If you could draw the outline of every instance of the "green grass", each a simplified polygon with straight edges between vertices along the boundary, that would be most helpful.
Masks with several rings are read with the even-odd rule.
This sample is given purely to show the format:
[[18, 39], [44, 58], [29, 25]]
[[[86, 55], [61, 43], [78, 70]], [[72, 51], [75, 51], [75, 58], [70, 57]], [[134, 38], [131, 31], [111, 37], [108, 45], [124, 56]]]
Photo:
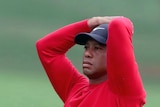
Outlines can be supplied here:
[[144, 86], [146, 90], [147, 94], [146, 102], [147, 102], [145, 106], [143, 107], [150, 107], [154, 106], [155, 107], [159, 107], [160, 105], [160, 101], [159, 103], [160, 96], [159, 91], [160, 87], [159, 82], [160, 82], [159, 78], [153, 78], [155, 79], [151, 78], [146, 78], [142, 81], [144, 82]]
[[0, 81], [1, 89], [0, 94], [1, 98], [0, 103], [0, 107], [62, 107], [62, 103], [58, 96], [57, 96], [49, 82], [48, 78], [40, 72], [34, 73], [34, 75], [30, 73], [31, 74], [27, 73], [12, 71], [4, 71], [0, 76]]
[[[62, 107], [63, 105], [62, 101], [60, 99], [57, 95], [49, 82], [49, 81], [45, 73], [42, 71], [32, 73], [28, 73], [28, 71], [25, 71], [26, 73], [14, 71], [3, 71], [3, 74], [1, 71], [0, 80], [1, 89], [0, 93], [1, 97], [0, 103], [0, 107]], [[159, 99], [160, 99], [159, 90], [160, 89], [159, 82], [153, 79], [151, 80], [144, 81], [144, 83], [147, 93], [147, 105], [146, 103], [145, 107], [150, 107], [154, 106], [155, 107], [159, 107], [160, 104]]]

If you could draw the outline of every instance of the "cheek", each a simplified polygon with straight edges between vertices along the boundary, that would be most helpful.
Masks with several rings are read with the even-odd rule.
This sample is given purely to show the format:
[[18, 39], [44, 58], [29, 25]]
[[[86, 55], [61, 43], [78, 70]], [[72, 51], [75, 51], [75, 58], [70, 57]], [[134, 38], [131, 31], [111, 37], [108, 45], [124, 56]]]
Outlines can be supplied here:
[[100, 67], [106, 67], [106, 55], [101, 55], [103, 56], [98, 57], [96, 61], [97, 64], [96, 65]]
[[107, 68], [106, 67], [106, 59], [103, 58], [100, 62], [100, 64], [99, 62], [100, 66]]

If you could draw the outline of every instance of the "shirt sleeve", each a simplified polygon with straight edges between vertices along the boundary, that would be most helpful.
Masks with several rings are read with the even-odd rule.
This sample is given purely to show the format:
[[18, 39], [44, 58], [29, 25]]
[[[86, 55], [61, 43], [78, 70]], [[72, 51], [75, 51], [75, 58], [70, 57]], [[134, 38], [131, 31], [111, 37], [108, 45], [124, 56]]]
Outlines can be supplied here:
[[40, 39], [36, 42], [36, 45], [39, 57], [42, 64], [53, 86], [55, 90], [63, 101], [65, 101], [70, 91], [75, 84], [77, 84], [78, 81], [86, 81], [86, 79], [82, 76], [80, 74], [77, 70], [72, 64], [65, 54], [75, 43], [74, 44], [74, 39], [75, 35], [81, 32], [89, 32], [90, 30], [90, 29], [87, 23], [87, 20], [83, 20], [72, 24], [70, 24], [59, 29], [46, 35], [46, 36]]
[[107, 43], [107, 68], [109, 85], [113, 91], [114, 92], [117, 94], [126, 96], [144, 96], [145, 94], [142, 82], [136, 61], [134, 53], [134, 49], [132, 44], [133, 26], [132, 22], [127, 18], [123, 17], [121, 18], [117, 18], [112, 20], [109, 25], [109, 37]]

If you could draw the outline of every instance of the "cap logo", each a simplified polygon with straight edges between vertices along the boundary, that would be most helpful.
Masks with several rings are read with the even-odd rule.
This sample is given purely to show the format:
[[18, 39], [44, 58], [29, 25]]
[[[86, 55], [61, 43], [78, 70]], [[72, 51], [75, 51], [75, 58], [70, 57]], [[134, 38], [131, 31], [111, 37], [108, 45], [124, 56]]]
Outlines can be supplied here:
[[103, 30], [106, 28], [98, 27], [96, 28], [94, 28], [93, 31], [100, 29], [104, 29]]

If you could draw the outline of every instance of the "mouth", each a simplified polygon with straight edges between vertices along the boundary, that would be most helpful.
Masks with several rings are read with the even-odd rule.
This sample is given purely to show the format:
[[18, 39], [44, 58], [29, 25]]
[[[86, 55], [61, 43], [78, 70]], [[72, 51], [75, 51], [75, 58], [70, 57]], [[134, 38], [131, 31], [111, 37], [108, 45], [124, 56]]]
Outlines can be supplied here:
[[83, 61], [83, 68], [88, 68], [92, 66], [92, 63], [88, 61]]

